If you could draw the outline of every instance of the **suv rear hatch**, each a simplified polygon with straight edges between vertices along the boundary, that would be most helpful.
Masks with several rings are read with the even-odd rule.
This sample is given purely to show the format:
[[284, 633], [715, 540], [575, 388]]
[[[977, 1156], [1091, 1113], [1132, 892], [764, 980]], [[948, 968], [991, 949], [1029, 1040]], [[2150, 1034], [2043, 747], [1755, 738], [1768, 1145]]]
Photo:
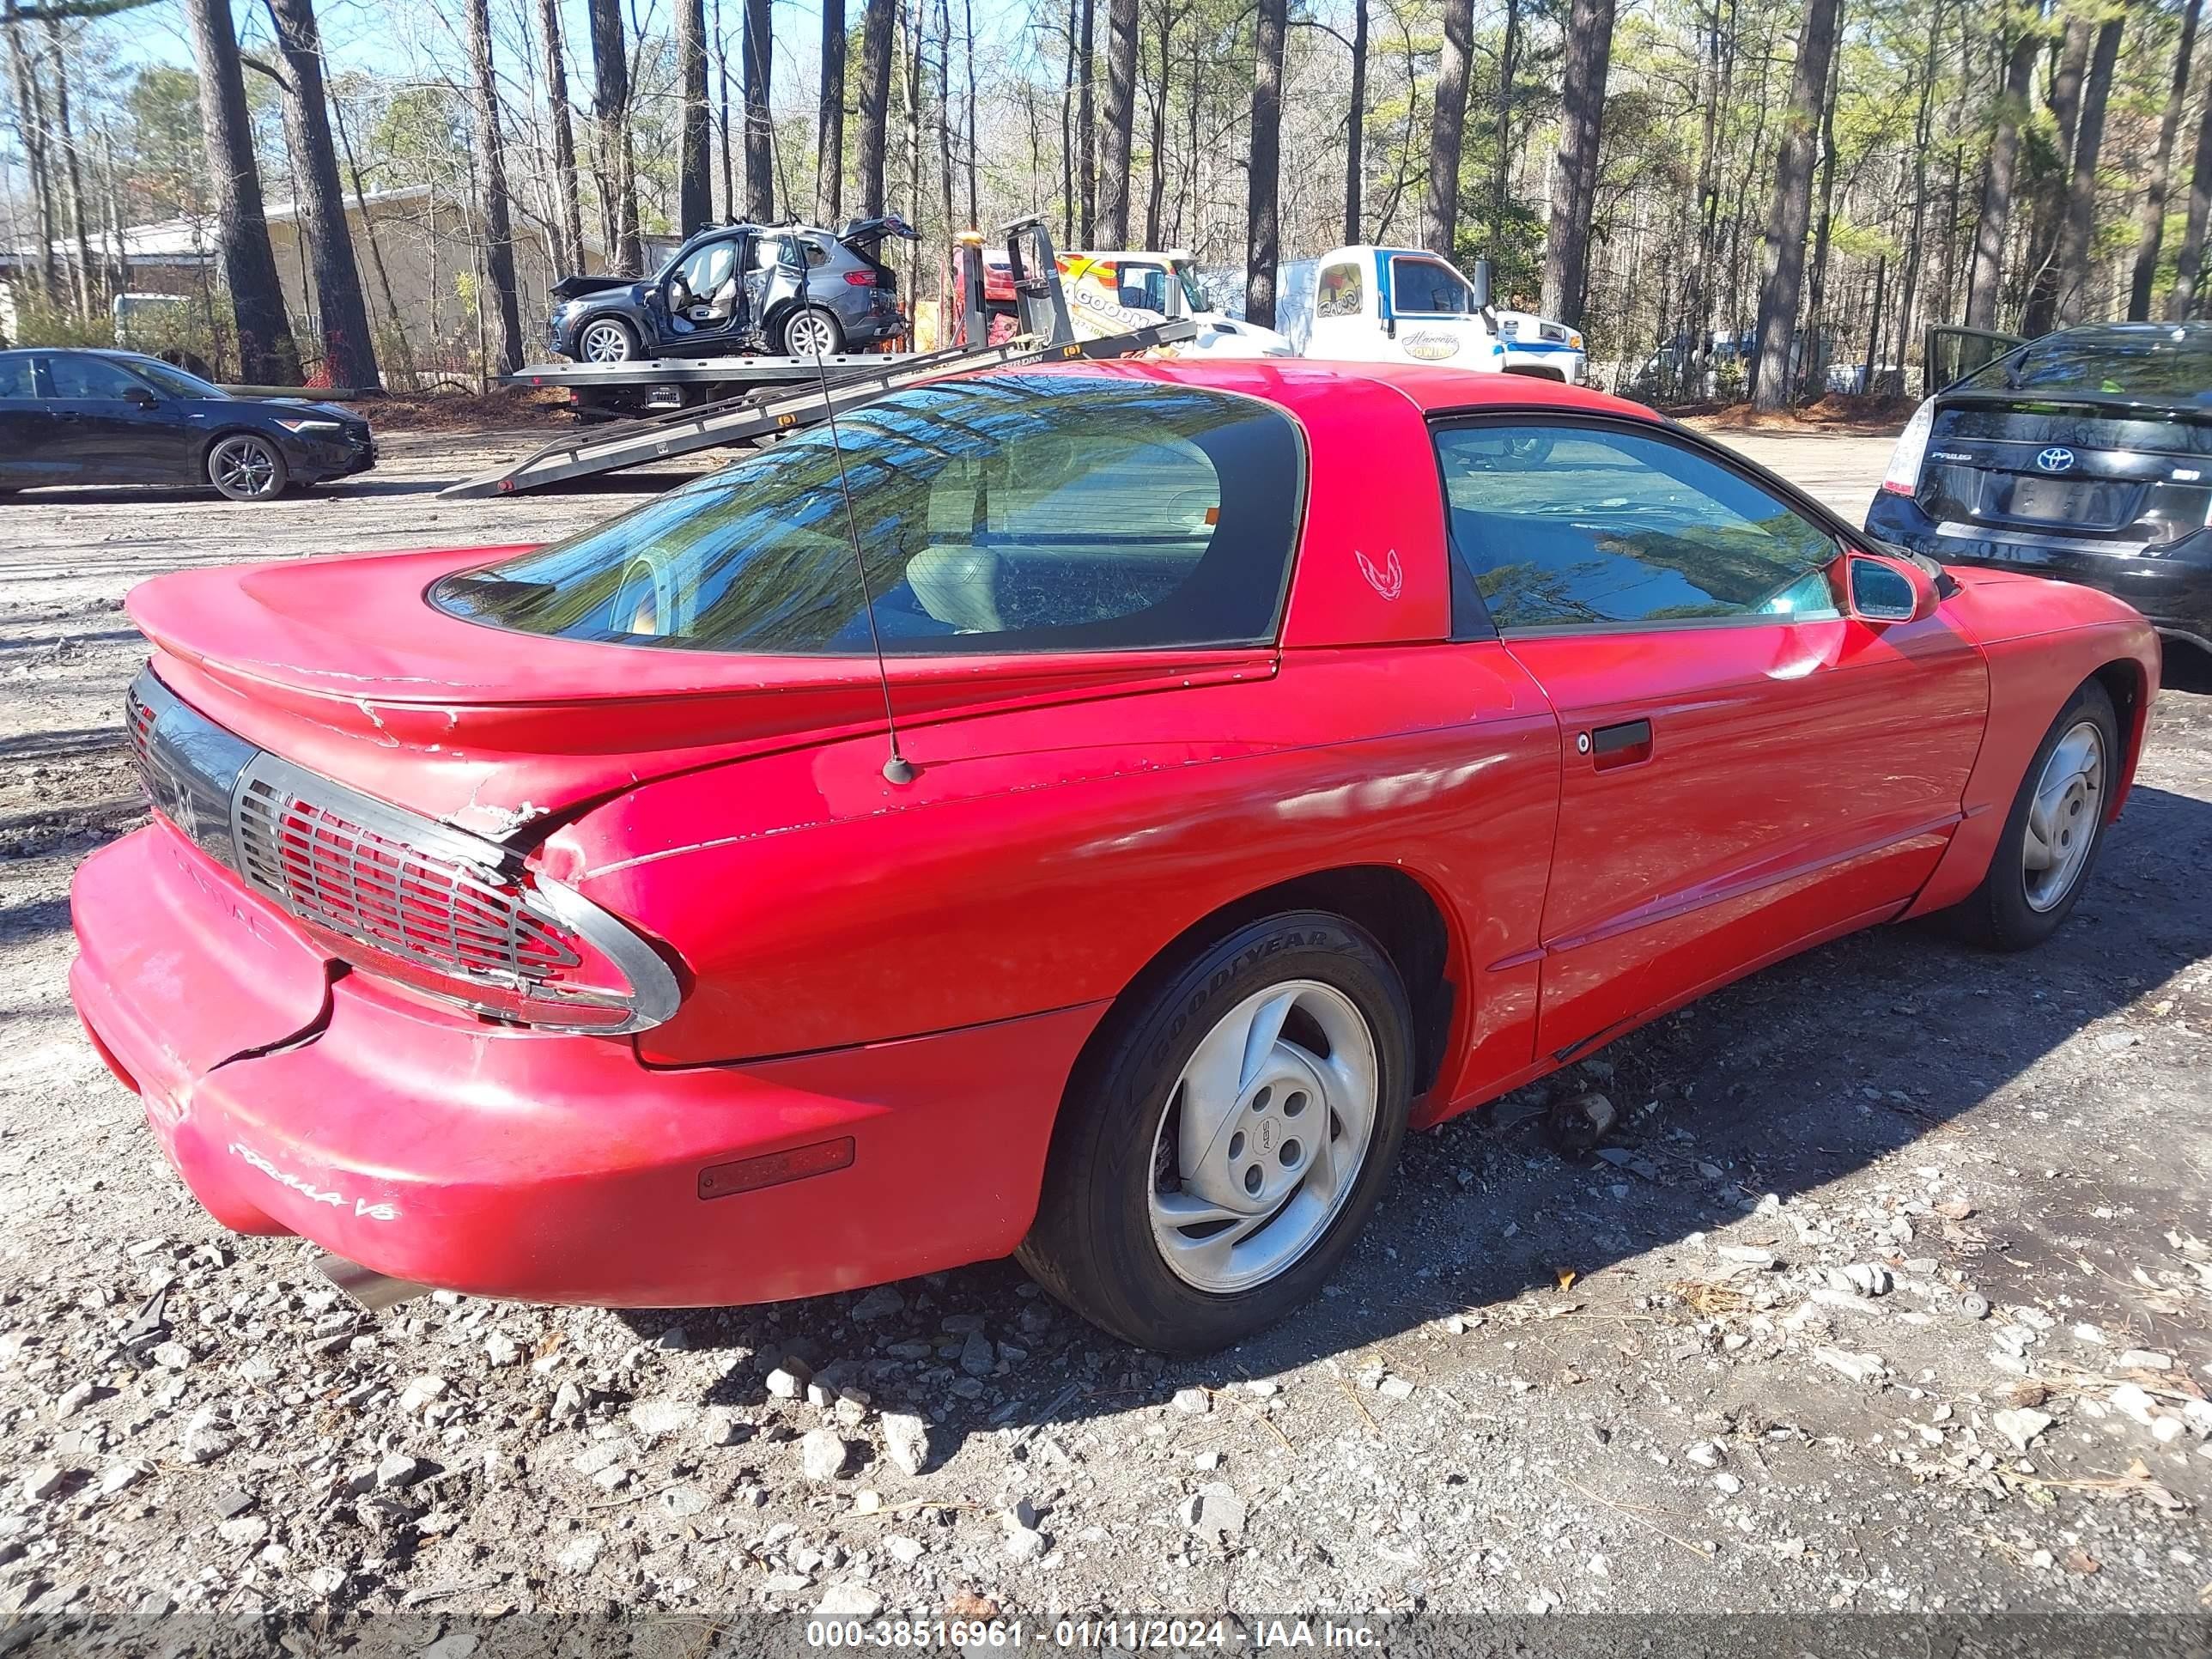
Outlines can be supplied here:
[[880, 256], [881, 243], [889, 236], [917, 240], [919, 234], [896, 214], [866, 219], [849, 222], [837, 233], [836, 240], [875, 273], [875, 287], [881, 291], [895, 293], [897, 287], [896, 276]]

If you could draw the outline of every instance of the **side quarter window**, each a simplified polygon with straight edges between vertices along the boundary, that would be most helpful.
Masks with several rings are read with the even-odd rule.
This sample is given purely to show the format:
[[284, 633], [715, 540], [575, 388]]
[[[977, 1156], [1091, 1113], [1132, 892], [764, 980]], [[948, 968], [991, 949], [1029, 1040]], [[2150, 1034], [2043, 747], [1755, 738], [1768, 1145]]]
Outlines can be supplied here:
[[1362, 270], [1359, 264], [1349, 262], [1328, 266], [1318, 278], [1316, 316], [1330, 318], [1360, 316], [1363, 305]]
[[1500, 631], [1831, 618], [1840, 613], [1830, 573], [1840, 550], [1828, 532], [1779, 498], [1693, 448], [1665, 438], [1600, 427], [1530, 422], [1443, 427], [1436, 436], [1453, 550]]

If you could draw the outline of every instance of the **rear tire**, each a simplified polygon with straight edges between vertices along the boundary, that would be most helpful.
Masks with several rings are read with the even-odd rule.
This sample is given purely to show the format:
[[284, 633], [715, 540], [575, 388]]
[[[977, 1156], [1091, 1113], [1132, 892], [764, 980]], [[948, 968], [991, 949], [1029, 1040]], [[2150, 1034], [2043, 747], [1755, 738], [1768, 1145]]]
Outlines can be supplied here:
[[2020, 951], [2040, 944], [2056, 932], [2078, 901], [2106, 836], [2107, 804], [2122, 759], [2118, 720], [2110, 696], [2093, 679], [2076, 690], [2031, 758], [1983, 882], [1954, 914], [1959, 928], [1970, 940], [1997, 951]]
[[1233, 1344], [1279, 1321], [1320, 1290], [1367, 1221], [1392, 1173], [1407, 1127], [1413, 1070], [1412, 1012], [1400, 975], [1370, 934], [1339, 915], [1304, 909], [1254, 921], [1140, 984], [1111, 1015], [1076, 1070], [1057, 1123], [1036, 1219], [1018, 1256], [1044, 1287], [1087, 1319], [1129, 1342], [1170, 1353], [1204, 1353]]
[[818, 306], [793, 310], [783, 318], [778, 326], [780, 355], [805, 357], [837, 356], [846, 349], [842, 326], [834, 313]]

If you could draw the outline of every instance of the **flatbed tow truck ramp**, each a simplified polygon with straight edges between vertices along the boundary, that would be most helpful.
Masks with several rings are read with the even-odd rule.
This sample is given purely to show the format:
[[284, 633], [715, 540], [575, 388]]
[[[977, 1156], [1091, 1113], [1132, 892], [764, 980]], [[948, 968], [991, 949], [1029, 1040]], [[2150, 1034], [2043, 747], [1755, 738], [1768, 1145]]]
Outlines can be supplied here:
[[1195, 326], [1182, 318], [1100, 338], [1077, 338], [1071, 325], [1050, 241], [1040, 220], [1027, 218], [1002, 230], [1014, 271], [1022, 332], [1000, 344], [969, 344], [985, 337], [980, 235], [963, 239], [954, 255], [965, 298], [958, 344], [930, 353], [844, 354], [831, 357], [756, 356], [648, 360], [630, 365], [535, 365], [503, 379], [514, 385], [588, 386], [709, 386], [726, 394], [703, 403], [623, 422], [600, 425], [550, 443], [504, 470], [455, 483], [441, 493], [448, 497], [495, 497], [627, 469], [715, 447], [766, 443], [893, 392], [932, 379], [981, 368], [1073, 360], [1121, 358], [1194, 336]]

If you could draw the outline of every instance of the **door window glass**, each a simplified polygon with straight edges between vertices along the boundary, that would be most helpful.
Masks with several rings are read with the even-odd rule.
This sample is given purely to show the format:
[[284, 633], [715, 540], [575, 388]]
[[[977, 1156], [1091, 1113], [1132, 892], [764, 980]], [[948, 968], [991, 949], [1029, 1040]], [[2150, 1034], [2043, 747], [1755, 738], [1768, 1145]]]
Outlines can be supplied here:
[[1321, 317], [1357, 317], [1362, 313], [1364, 289], [1361, 264], [1348, 262], [1327, 267], [1319, 278], [1315, 315]]
[[1654, 437], [1594, 428], [1486, 424], [1445, 428], [1437, 434], [1455, 554], [1471, 573], [1494, 622], [1501, 629], [1759, 618], [1830, 617], [1838, 614], [1828, 572], [1839, 551], [1830, 534], [1762, 489], [1693, 450]]
[[1456, 270], [1434, 258], [1401, 256], [1391, 259], [1392, 306], [1398, 313], [1464, 315], [1473, 313], [1472, 291]]
[[30, 360], [27, 356], [0, 356], [0, 398], [27, 399], [34, 397]]
[[75, 354], [59, 354], [48, 359], [50, 374], [57, 398], [87, 400], [121, 400], [133, 390], [145, 390], [133, 376], [102, 358]]
[[726, 239], [712, 242], [695, 251], [679, 267], [676, 278], [694, 296], [703, 299], [710, 297], [731, 275], [735, 256], [732, 241]]

